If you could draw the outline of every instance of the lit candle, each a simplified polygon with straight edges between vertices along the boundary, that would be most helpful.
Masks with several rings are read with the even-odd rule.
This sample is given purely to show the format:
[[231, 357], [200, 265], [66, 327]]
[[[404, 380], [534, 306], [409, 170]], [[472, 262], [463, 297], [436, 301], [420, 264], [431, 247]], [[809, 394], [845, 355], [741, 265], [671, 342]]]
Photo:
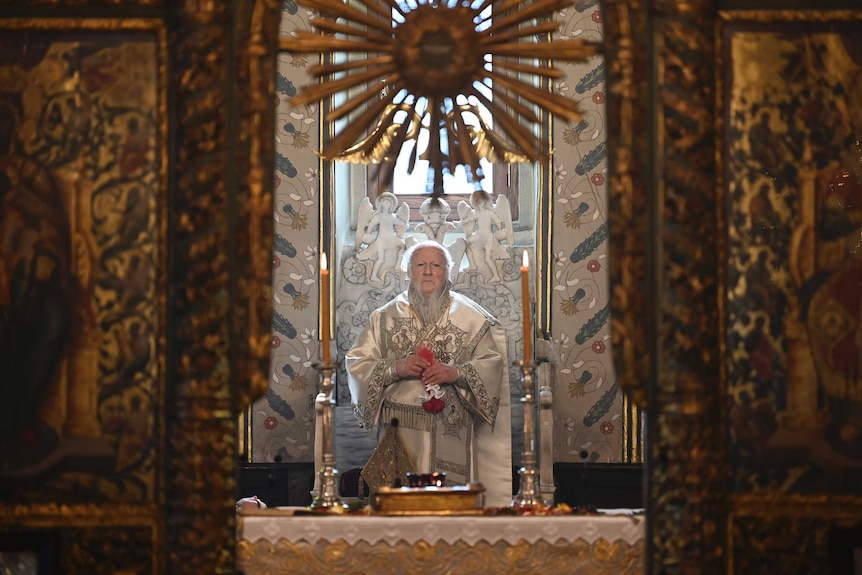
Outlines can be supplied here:
[[521, 269], [522, 285], [523, 324], [524, 336], [524, 362], [528, 363], [532, 362], [532, 339], [531, 318], [530, 301], [529, 278], [529, 262], [526, 248], [523, 252], [523, 261]]
[[321, 253], [320, 273], [321, 293], [320, 297], [321, 327], [322, 363], [327, 364], [330, 362], [330, 321], [329, 307], [330, 303], [329, 299], [329, 272], [327, 266], [326, 252]]

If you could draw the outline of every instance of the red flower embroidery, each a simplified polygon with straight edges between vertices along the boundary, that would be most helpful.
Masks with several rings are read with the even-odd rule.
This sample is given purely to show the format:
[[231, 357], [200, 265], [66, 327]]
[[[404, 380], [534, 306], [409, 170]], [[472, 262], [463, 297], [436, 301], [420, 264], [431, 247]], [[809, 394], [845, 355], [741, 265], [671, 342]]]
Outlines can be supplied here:
[[603, 185], [605, 181], [605, 178], [603, 174], [599, 173], [596, 173], [591, 176], [591, 182], [596, 185], [599, 186]]
[[271, 430], [276, 428], [278, 425], [278, 420], [273, 416], [268, 416], [264, 421], [264, 426], [267, 430]]
[[595, 341], [592, 345], [592, 350], [596, 353], [602, 353], [605, 351], [606, 347], [603, 341]]
[[271, 340], [271, 345], [273, 349], [278, 348], [280, 345], [280, 338], [277, 336], [273, 336]]
[[601, 270], [601, 265], [599, 261], [594, 259], [592, 259], [588, 262], [587, 267], [588, 271], [595, 273]]
[[611, 434], [614, 430], [614, 426], [612, 422], [608, 421], [603, 421], [600, 426], [600, 430], [603, 434], [607, 435]]
[[605, 93], [602, 91], [598, 91], [593, 94], [592, 99], [595, 104], [603, 104], [605, 101]]

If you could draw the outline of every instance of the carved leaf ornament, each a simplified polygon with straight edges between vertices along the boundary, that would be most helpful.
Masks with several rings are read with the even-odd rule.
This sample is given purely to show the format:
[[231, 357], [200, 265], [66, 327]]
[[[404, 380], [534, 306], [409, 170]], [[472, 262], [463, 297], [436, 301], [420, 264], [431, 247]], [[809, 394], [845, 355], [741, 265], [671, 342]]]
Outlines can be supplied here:
[[[548, 143], [530, 128], [540, 122], [539, 109], [576, 123], [581, 117], [575, 101], [537, 85], [564, 76], [550, 61], [582, 61], [599, 53], [600, 46], [578, 39], [552, 41], [550, 35], [560, 25], [552, 18], [554, 11], [571, 5], [571, 0], [413, 0], [356, 0], [348, 4], [338, 0], [299, 0], [301, 4], [321, 13], [310, 22], [317, 32], [300, 31], [280, 40], [280, 49], [294, 53], [324, 53], [324, 63], [309, 68], [309, 73], [320, 81], [304, 87], [290, 102], [296, 106], [311, 104], [341, 94], [327, 121], [343, 124], [320, 153], [324, 159], [363, 163], [378, 163], [396, 159], [407, 142], [414, 142], [407, 170], [412, 172], [418, 158], [427, 159], [435, 175], [435, 193], [442, 190], [442, 171], [452, 172], [461, 164], [478, 182], [482, 177], [479, 159], [502, 163], [539, 160], [548, 153]], [[493, 119], [492, 127], [479, 116], [480, 107], [487, 109]]]

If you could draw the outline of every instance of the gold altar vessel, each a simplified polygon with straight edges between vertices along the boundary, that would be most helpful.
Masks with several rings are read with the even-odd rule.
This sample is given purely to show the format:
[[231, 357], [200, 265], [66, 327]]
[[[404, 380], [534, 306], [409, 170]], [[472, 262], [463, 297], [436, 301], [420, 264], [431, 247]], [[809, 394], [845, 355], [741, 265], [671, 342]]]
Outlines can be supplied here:
[[371, 512], [378, 515], [470, 515], [483, 513], [485, 487], [480, 483], [471, 483], [464, 486], [442, 487], [381, 487], [371, 496], [370, 501]]

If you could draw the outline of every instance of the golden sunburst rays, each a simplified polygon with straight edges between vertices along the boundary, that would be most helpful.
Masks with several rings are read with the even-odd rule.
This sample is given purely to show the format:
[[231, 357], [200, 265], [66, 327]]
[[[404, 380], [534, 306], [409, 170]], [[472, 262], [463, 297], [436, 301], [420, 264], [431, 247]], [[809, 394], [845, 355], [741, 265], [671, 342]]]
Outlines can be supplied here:
[[[483, 178], [479, 160], [508, 163], [540, 160], [548, 151], [548, 143], [532, 129], [540, 122], [539, 109], [576, 123], [581, 117], [575, 101], [537, 85], [561, 77], [563, 72], [553, 67], [552, 61], [582, 61], [599, 53], [599, 45], [576, 39], [553, 41], [549, 36], [560, 25], [552, 19], [553, 13], [572, 4], [570, 0], [355, 0], [347, 4], [339, 0], [299, 0], [301, 4], [321, 13], [310, 22], [317, 32], [301, 31], [280, 40], [280, 48], [291, 53], [325, 53], [327, 63], [311, 67], [308, 72], [320, 81], [303, 88], [290, 102], [297, 107], [339, 95], [327, 119], [344, 125], [320, 153], [324, 159], [376, 164], [395, 161], [408, 141], [413, 143], [407, 168], [411, 173], [418, 159], [426, 159], [434, 173], [434, 194], [442, 193], [442, 173], [463, 165], [475, 182]], [[492, 127], [480, 111], [480, 107], [490, 112]]]

